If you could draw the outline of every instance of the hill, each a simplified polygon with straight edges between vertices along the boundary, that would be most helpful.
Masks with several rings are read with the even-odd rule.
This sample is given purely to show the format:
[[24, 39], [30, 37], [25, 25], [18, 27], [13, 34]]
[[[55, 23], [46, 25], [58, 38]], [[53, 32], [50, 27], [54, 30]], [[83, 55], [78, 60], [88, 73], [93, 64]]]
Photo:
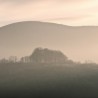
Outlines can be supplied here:
[[[45, 47], [50, 47], [51, 49], [55, 49], [63, 51], [68, 57], [74, 60], [81, 60], [81, 61], [89, 59], [97, 62], [98, 61], [98, 57], [96, 51], [97, 48], [98, 50], [98, 42], [97, 38], [98, 34], [98, 27], [96, 26], [85, 26], [75, 27], [63, 25], [58, 24], [41, 22], [31, 21], [27, 21], [25, 22], [21, 22], [10, 24], [6, 26], [0, 27], [0, 58], [4, 57], [8, 57], [12, 55], [17, 55], [15, 56], [21, 57], [26, 55], [30, 55], [30, 54], [35, 47], [40, 47], [38, 46]], [[92, 58], [93, 57], [95, 58]]]

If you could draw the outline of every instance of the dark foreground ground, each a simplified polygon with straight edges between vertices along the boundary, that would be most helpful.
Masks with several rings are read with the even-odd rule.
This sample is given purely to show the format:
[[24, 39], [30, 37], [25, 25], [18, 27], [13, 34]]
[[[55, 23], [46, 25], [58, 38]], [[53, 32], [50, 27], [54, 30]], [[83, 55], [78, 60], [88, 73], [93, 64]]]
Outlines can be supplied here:
[[98, 98], [98, 65], [90, 64], [83, 64], [69, 65], [63, 64], [65, 65], [59, 65], [48, 64], [50, 65], [44, 64], [40, 65], [24, 64], [0, 64], [0, 98]]

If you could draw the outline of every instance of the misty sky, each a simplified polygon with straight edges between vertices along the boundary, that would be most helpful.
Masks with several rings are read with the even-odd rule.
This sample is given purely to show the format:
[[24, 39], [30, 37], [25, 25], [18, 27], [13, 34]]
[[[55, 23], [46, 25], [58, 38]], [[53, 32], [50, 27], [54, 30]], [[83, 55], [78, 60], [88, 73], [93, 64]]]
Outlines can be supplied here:
[[15, 22], [22, 21], [40, 21], [53, 22], [68, 25], [98, 25], [98, 0], [0, 0], [0, 26]]

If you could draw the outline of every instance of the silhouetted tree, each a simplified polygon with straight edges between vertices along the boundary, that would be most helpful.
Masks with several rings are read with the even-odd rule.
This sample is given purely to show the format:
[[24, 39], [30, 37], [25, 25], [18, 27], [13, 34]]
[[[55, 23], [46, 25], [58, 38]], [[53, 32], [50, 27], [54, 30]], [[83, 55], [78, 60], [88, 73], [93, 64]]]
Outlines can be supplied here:
[[45, 48], [46, 49], [40, 48], [36, 48], [30, 57], [30, 61], [32, 61], [34, 63], [62, 63], [66, 62], [68, 58], [60, 51], [52, 50]]
[[8, 63], [9, 61], [7, 59], [3, 58], [0, 60], [0, 63]]
[[22, 57], [20, 60], [20, 62], [25, 63], [29, 63], [30, 61], [30, 57], [28, 56], [24, 56], [26, 57]]
[[17, 61], [17, 57], [15, 56], [10, 56], [9, 58], [9, 62], [12, 63], [16, 63]]

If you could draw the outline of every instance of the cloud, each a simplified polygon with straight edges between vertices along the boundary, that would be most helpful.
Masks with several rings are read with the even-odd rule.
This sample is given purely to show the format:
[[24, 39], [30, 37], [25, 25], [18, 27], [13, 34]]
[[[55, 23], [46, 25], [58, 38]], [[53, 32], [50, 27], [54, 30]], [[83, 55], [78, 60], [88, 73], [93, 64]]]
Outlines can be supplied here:
[[54, 2], [66, 3], [70, 2], [68, 3], [78, 2], [76, 3], [80, 2], [84, 2], [89, 1], [91, 0], [0, 0], [0, 3], [13, 3], [18, 4], [22, 3], [35, 2], [41, 2], [45, 1], [43, 2], [47, 1]]
[[[94, 16], [93, 15], [95, 15], [97, 13], [97, 10], [96, 11], [94, 11], [95, 10], [95, 6], [98, 6], [98, 1], [97, 0], [89, 0], [89, 1], [88, 0], [0, 0], [0, 25], [8, 23], [16, 22], [16, 21], [26, 21], [26, 20], [33, 21], [34, 20], [34, 21], [50, 21], [50, 22], [55, 22], [56, 21], [57, 23], [61, 23], [62, 22], [63, 24], [66, 24], [66, 23], [71, 24], [73, 22], [73, 26], [75, 22], [77, 23], [77, 25], [80, 25], [82, 23], [82, 24], [84, 23], [84, 24], [88, 24], [85, 21], [83, 22], [83, 20], [85, 20], [86, 19], [92, 22], [90, 19], [94, 19], [94, 20], [98, 18], [97, 17], [94, 19]], [[76, 22], [76, 21], [79, 21], [79, 22]], [[96, 16], [98, 16], [97, 14]], [[93, 16], [93, 18], [91, 18]], [[97, 22], [97, 21], [94, 21]]]
[[90, 15], [74, 15], [76, 16], [71, 16], [67, 17], [69, 16], [65, 17], [67, 16], [63, 17], [55, 18], [50, 18], [49, 21], [54, 21], [65, 20], [69, 21], [70, 20], [71, 21], [83, 19], [90, 17]]
[[36, 0], [0, 0], [0, 2], [8, 2], [13, 3], [11, 2], [16, 3], [19, 2], [17, 3], [24, 2], [34, 1]]
[[18, 5], [29, 3], [33, 1], [34, 2], [37, 0], [0, 0], [0, 4], [7, 4], [5, 3], [9, 4]]

